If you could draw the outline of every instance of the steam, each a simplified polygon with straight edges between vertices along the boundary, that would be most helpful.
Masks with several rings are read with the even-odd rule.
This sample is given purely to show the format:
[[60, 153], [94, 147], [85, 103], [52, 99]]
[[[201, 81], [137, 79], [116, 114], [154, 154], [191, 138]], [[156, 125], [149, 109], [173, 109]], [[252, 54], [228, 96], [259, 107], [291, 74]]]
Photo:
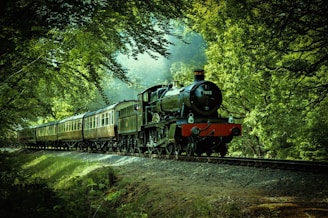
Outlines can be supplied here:
[[174, 72], [170, 72], [174, 64], [184, 64], [196, 68], [202, 68], [206, 62], [206, 58], [204, 52], [205, 44], [201, 36], [194, 33], [190, 33], [184, 39], [187, 43], [182, 42], [182, 40], [170, 37], [170, 41], [174, 43], [169, 49], [171, 54], [169, 58], [160, 57], [156, 60], [147, 54], [140, 54], [137, 58], [137, 60], [128, 57], [124, 55], [118, 55], [117, 60], [124, 68], [128, 69], [128, 75], [127, 75], [132, 83], [132, 86], [125, 83], [117, 79], [111, 78], [106, 82], [105, 93], [108, 98], [112, 103], [125, 100], [137, 99], [137, 94], [149, 87], [160, 84], [167, 84], [172, 82]]

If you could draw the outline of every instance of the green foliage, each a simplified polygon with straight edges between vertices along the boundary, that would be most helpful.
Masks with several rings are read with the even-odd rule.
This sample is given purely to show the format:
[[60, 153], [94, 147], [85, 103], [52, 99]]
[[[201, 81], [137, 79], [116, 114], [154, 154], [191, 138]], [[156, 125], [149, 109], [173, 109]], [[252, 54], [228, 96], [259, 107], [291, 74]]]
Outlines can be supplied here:
[[207, 72], [207, 78], [217, 82], [222, 89], [224, 96], [223, 105], [220, 112], [224, 115], [231, 114], [242, 121], [244, 130], [242, 142], [239, 140], [232, 144], [231, 152], [243, 151], [242, 155], [251, 155], [281, 158], [293, 158], [316, 159], [327, 158], [328, 154], [324, 148], [328, 141], [318, 126], [326, 126], [327, 114], [322, 112], [326, 109], [327, 85], [327, 37], [323, 36], [327, 33], [327, 15], [324, 11], [328, 8], [321, 0], [312, 2], [304, 1], [293, 2], [287, 1], [255, 1], [251, 0], [242, 2], [234, 1], [205, 1], [205, 3], [194, 2], [193, 7], [189, 12], [190, 25], [197, 31], [201, 33], [209, 46], [206, 51], [208, 62], [205, 68]]
[[115, 210], [113, 209], [120, 200], [121, 192], [113, 190], [109, 193], [107, 193], [116, 183], [116, 178], [112, 169], [108, 167], [102, 167], [94, 163], [89, 163], [84, 161], [62, 157], [54, 157], [51, 155], [8, 153], [0, 153], [0, 170], [1, 178], [0, 182], [1, 188], [0, 208], [2, 216], [11, 217], [20, 217], [26, 215], [30, 217], [40, 217], [44, 216], [51, 217], [103, 217], [115, 215]]
[[56, 195], [47, 185], [45, 180], [38, 178], [30, 179], [26, 173], [22, 171], [20, 167], [21, 161], [17, 155], [17, 153], [0, 152], [0, 190], [1, 194], [0, 201], [0, 206], [1, 216], [6, 217], [24, 217], [22, 216], [37, 217], [45, 216], [52, 217], [59, 217], [65, 215], [64, 211], [58, 211], [58, 213], [53, 213], [52, 206], [58, 203], [58, 199]]
[[3, 16], [0, 19], [1, 28], [0, 41], [0, 92], [1, 96], [0, 105], [1, 138], [8, 130], [20, 127], [43, 116], [43, 121], [49, 121], [88, 110], [92, 102], [100, 96], [102, 97], [102, 105], [112, 103], [105, 94], [101, 82], [105, 75], [110, 74], [124, 82], [129, 83], [126, 71], [116, 60], [116, 55], [120, 52], [136, 57], [138, 53], [149, 52], [152, 56], [161, 55], [168, 56], [167, 47], [171, 43], [163, 36], [170, 31], [169, 23], [171, 19], [181, 17], [187, 2], [175, 0], [166, 1], [162, 0], [158, 1], [105, 1], [101, 0], [93, 1], [85, 0], [81, 1], [75, 0], [67, 2], [63, 1], [25, 1], [11, 0], [2, 2], [0, 11]]

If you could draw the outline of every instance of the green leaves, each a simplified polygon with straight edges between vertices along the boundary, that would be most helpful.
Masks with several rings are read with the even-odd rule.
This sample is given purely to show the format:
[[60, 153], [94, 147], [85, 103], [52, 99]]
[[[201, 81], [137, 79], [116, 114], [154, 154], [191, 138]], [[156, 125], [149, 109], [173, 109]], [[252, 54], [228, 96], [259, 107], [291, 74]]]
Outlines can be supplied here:
[[[321, 134], [314, 130], [314, 123], [323, 123], [319, 117], [313, 115], [311, 111], [322, 111], [327, 100], [327, 91], [322, 88], [327, 88], [327, 73], [323, 74], [323, 70], [327, 69], [327, 38], [322, 35], [328, 30], [322, 21], [327, 21], [327, 14], [322, 12], [326, 8], [322, 1], [308, 2], [273, 1], [267, 2], [253, 0], [244, 2], [226, 1], [215, 3], [206, 0], [204, 4], [195, 3], [189, 16], [196, 31], [200, 32], [208, 43], [208, 48], [206, 52], [208, 59], [207, 72], [211, 72], [208, 79], [216, 81], [223, 91], [224, 99], [221, 114], [225, 115], [232, 114], [236, 117], [243, 118], [245, 145], [250, 145], [251, 150], [244, 150], [248, 156], [250, 151], [257, 155], [263, 155], [262, 150], [272, 157], [287, 158], [305, 158], [303, 151], [307, 150], [314, 141], [309, 135], [316, 137]], [[231, 151], [241, 149], [240, 144], [236, 142], [235, 149], [233, 145]], [[328, 142], [320, 140], [320, 147]], [[320, 114], [324, 117], [327, 118], [328, 114]], [[324, 158], [328, 155], [321, 152]]]
[[59, 119], [66, 115], [87, 111], [93, 101], [101, 96], [102, 100], [101, 105], [112, 103], [106, 95], [102, 86], [102, 79], [108, 74], [125, 82], [130, 83], [126, 70], [116, 61], [116, 57], [119, 52], [135, 56], [139, 53], [149, 52], [152, 56], [161, 55], [168, 56], [167, 47], [170, 43], [163, 35], [170, 33], [169, 20], [181, 17], [186, 5], [184, 1], [173, 0], [145, 1], [134, 0], [124, 1], [117, 0], [111, 1], [98, 0], [94, 1], [87, 0], [59, 1], [18, 1], [14, 0], [2, 2], [0, 23], [1, 28], [0, 41], [0, 95], [0, 118], [1, 124], [0, 133], [6, 132], [8, 128], [15, 128], [27, 121], [34, 120], [38, 117], [42, 117], [46, 120]]

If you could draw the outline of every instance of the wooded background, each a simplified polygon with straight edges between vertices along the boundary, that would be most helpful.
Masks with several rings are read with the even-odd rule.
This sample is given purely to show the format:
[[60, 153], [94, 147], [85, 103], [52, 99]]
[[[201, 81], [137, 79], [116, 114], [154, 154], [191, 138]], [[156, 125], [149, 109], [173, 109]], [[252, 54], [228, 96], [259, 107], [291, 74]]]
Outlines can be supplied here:
[[[230, 154], [236, 156], [250, 156], [297, 159], [328, 159], [328, 153], [328, 102], [327, 98], [328, 92], [327, 60], [328, 54], [328, 5], [322, 0], [277, 1], [247, 0], [243, 1], [193, 0], [155, 0], [151, 1], [129, 0], [92, 0], [8, 0], [0, 2], [0, 84], [0, 137], [4, 139], [10, 136], [15, 128], [61, 119], [68, 116], [96, 109], [115, 102], [117, 95], [124, 93], [122, 98], [129, 98], [139, 91], [153, 84], [145, 83], [144, 74], [139, 72], [151, 72], [157, 83], [178, 80], [186, 84], [192, 80], [191, 72], [195, 68], [204, 67], [206, 71], [206, 79], [215, 82], [223, 91], [224, 100], [219, 112], [223, 116], [234, 115], [235, 121], [243, 124], [243, 137], [233, 140], [229, 148]], [[161, 65], [160, 71], [142, 58], [144, 53], [159, 61], [154, 64]], [[127, 90], [134, 90], [133, 94], [127, 94]]]

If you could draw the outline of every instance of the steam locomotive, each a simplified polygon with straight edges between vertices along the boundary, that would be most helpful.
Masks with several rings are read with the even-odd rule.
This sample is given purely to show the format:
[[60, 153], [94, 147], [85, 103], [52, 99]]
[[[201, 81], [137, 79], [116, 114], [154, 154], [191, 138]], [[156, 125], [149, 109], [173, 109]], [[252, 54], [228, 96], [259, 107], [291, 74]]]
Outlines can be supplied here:
[[79, 148], [83, 150], [93, 150], [147, 153], [151, 154], [155, 153], [160, 154], [165, 153], [169, 155], [174, 154], [178, 155], [185, 154], [189, 156], [206, 154], [210, 155], [214, 152], [224, 157], [227, 152], [227, 144], [236, 136], [241, 136], [241, 125], [233, 123], [227, 118], [218, 117], [218, 110], [222, 102], [222, 92], [214, 83], [204, 80], [204, 70], [194, 70], [194, 82], [188, 86], [179, 87], [175, 84], [153, 86], [138, 94], [138, 100], [131, 100], [119, 102], [96, 111], [86, 113], [70, 117], [60, 121], [27, 128], [18, 131], [18, 141], [27, 147], [42, 148]]

